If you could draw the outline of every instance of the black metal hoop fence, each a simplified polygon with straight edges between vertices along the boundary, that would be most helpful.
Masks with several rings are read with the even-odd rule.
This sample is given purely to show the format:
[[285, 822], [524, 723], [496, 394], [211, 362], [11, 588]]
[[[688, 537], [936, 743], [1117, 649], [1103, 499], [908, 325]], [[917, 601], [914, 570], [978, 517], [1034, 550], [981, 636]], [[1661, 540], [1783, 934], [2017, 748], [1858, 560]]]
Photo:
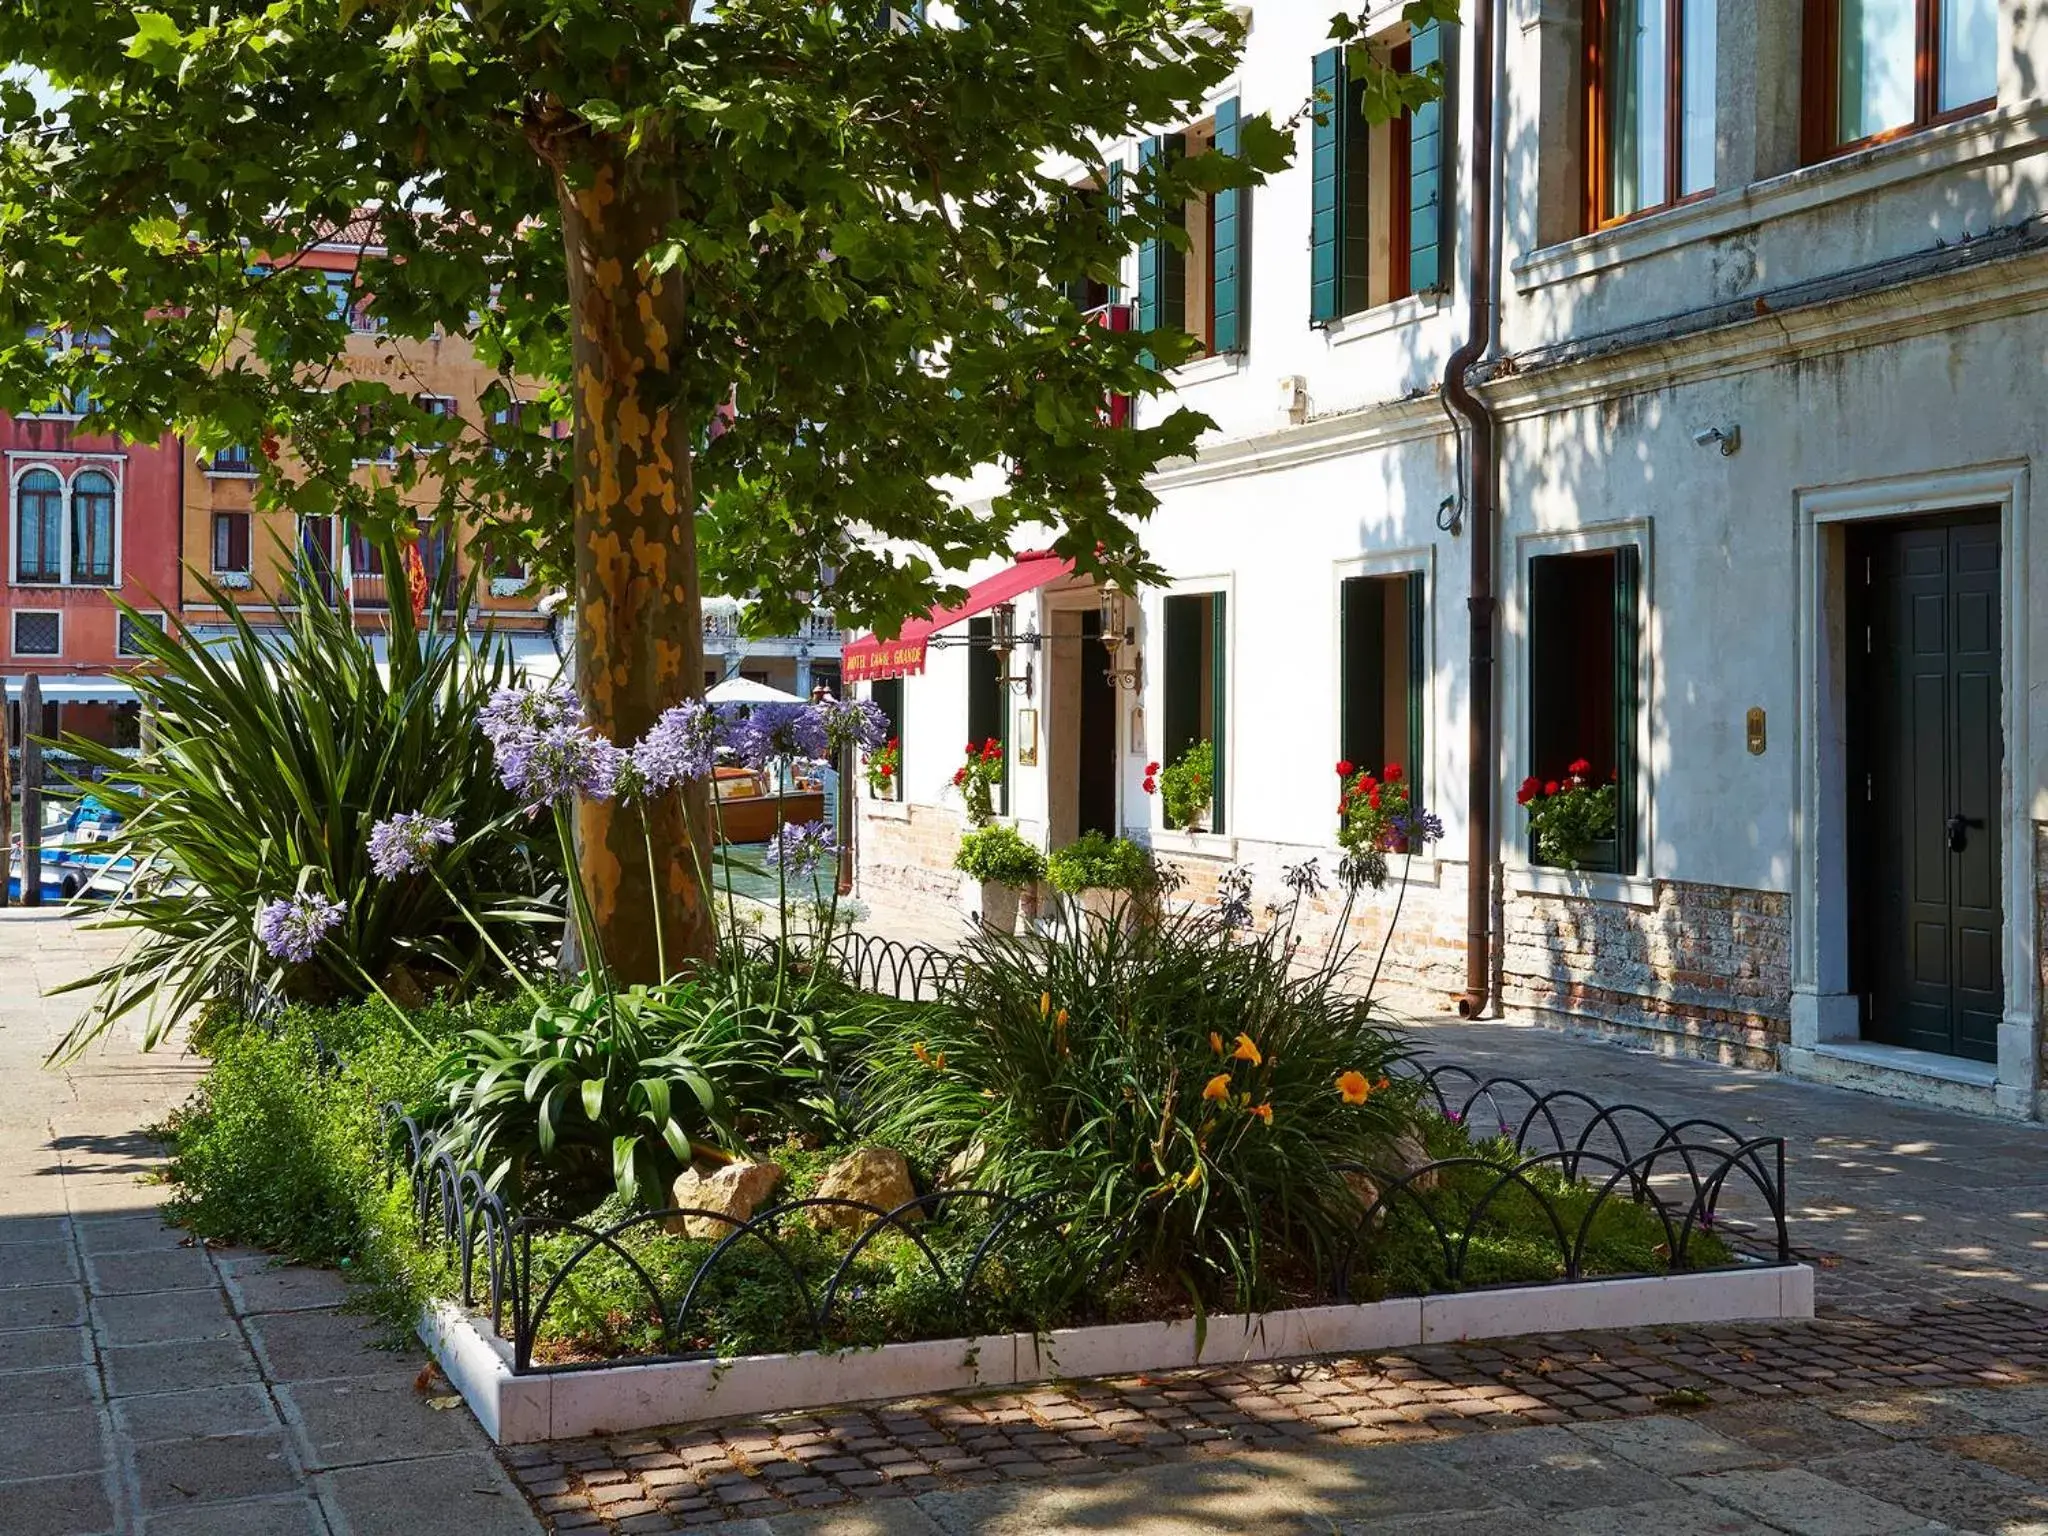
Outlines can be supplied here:
[[[394, 1104], [387, 1110], [393, 1177], [407, 1176], [418, 1239], [449, 1254], [463, 1306], [482, 1310], [511, 1347], [517, 1374], [586, 1370], [618, 1360], [550, 1362], [536, 1350], [586, 1263], [618, 1260], [629, 1273], [653, 1324], [654, 1346], [621, 1357], [635, 1363], [707, 1358], [715, 1352], [692, 1344], [710, 1292], [739, 1263], [765, 1267], [785, 1296], [790, 1330], [803, 1346], [831, 1347], [833, 1326], [855, 1293], [856, 1262], [886, 1233], [900, 1234], [958, 1317], [963, 1337], [994, 1302], [983, 1284], [1012, 1244], [1031, 1234], [1064, 1245], [1065, 1211], [988, 1188], [942, 1189], [891, 1207], [815, 1197], [772, 1204], [743, 1220], [691, 1206], [643, 1212], [610, 1226], [515, 1212]], [[1742, 1206], [1743, 1266], [1792, 1263], [1785, 1199], [1785, 1142], [1700, 1119], [1670, 1120], [1640, 1105], [1605, 1105], [1575, 1088], [1544, 1091], [1513, 1077], [1482, 1075], [1457, 1064], [1405, 1067], [1431, 1105], [1474, 1140], [1472, 1153], [1400, 1168], [1360, 1167], [1360, 1220], [1322, 1278], [1320, 1300], [1343, 1302], [1369, 1290], [1375, 1234], [1410, 1212], [1433, 1234], [1447, 1288], [1467, 1289], [1473, 1238], [1489, 1211], [1511, 1200], [1533, 1201], [1556, 1248], [1555, 1282], [1588, 1279], [1589, 1247], [1601, 1212], [1625, 1202], [1647, 1212], [1663, 1231], [1664, 1273], [1728, 1268], [1723, 1204]], [[665, 1284], [630, 1247], [648, 1228], [692, 1220], [723, 1233], [683, 1279]], [[789, 1251], [796, 1228], [831, 1215], [852, 1238], [822, 1281], [804, 1272]], [[908, 987], [933, 984], [929, 958], [877, 943], [848, 964]], [[930, 1234], [963, 1211], [981, 1219], [976, 1240], [946, 1253]], [[545, 1262], [534, 1248], [560, 1237]], [[1703, 1233], [1723, 1239], [1703, 1257]]]

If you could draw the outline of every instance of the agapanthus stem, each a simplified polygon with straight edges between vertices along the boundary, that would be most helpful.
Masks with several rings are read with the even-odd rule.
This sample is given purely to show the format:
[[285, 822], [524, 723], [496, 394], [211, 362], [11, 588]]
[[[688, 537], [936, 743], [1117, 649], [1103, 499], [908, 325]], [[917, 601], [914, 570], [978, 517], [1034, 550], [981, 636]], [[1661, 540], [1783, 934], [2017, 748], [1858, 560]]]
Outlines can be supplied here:
[[488, 929], [452, 890], [438, 868], [430, 865], [430, 872], [453, 907], [469, 922], [492, 953], [535, 1002], [543, 1001], [542, 995], [498, 943]]
[[657, 953], [657, 963], [661, 981], [666, 983], [670, 975], [666, 956], [660, 887], [653, 847], [651, 823], [647, 813], [644, 799], [636, 796], [643, 826], [643, 840], [650, 882], [650, 903], [653, 919]]

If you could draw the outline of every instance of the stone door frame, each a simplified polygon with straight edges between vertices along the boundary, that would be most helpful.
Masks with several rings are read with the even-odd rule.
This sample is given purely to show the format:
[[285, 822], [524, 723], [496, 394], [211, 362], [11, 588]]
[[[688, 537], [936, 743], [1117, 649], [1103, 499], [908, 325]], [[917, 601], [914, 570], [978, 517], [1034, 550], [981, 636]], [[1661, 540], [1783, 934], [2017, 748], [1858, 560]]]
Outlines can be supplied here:
[[[2010, 1115], [2038, 1118], [2039, 1067], [2036, 854], [2029, 804], [2032, 753], [2029, 732], [2030, 473], [2025, 462], [2003, 462], [1796, 491], [1798, 562], [1798, 810], [1794, 851], [1791, 1040], [1784, 1065], [1798, 1075], [1846, 1080]], [[1847, 526], [1973, 509], [1996, 510], [2001, 542], [2002, 727], [2005, 753], [1998, 829], [2004, 841], [2004, 1006], [1995, 1071], [1861, 1041], [1859, 999], [1849, 988], [1848, 716]]]

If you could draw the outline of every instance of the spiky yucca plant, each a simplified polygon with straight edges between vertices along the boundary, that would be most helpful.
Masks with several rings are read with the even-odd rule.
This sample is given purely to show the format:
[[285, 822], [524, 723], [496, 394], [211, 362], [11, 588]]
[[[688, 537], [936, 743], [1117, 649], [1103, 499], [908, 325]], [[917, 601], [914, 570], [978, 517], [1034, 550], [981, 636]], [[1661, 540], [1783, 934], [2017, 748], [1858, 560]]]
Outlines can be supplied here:
[[[531, 837], [516, 798], [501, 785], [477, 721], [480, 707], [515, 675], [507, 646], [470, 639], [458, 617], [470, 611], [474, 579], [458, 588], [444, 574], [419, 619], [401, 596], [383, 616], [384, 659], [349, 610], [295, 565], [282, 594], [259, 597], [276, 615], [276, 629], [259, 632], [231, 593], [200, 580], [230, 631], [223, 640], [203, 640], [175, 615], [163, 630], [124, 606], [145, 661], [129, 679], [154, 721], [151, 747], [135, 757], [67, 734], [63, 745], [104, 775], [90, 790], [125, 819], [109, 855], [133, 855], [138, 869], [102, 923], [138, 935], [120, 960], [70, 985], [100, 996], [52, 1054], [72, 1055], [125, 1015], [147, 1008], [146, 1047], [210, 997], [267, 994], [290, 999], [360, 998], [404, 969], [418, 983], [469, 985], [496, 961], [451, 892], [510, 953], [530, 952], [559, 934], [560, 859], [546, 827]], [[291, 966], [272, 959], [257, 941], [255, 920], [260, 905], [305, 887], [346, 903], [345, 918], [311, 961]], [[366, 843], [374, 822], [410, 810], [452, 819], [457, 833], [430, 876], [375, 880]], [[404, 569], [396, 543], [385, 544], [383, 570]]]

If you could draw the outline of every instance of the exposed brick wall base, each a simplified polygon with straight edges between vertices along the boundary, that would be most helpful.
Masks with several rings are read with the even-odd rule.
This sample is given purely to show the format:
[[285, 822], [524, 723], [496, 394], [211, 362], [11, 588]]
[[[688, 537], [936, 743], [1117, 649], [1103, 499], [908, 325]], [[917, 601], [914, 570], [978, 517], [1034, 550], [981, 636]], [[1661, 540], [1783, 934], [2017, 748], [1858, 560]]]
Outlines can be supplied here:
[[1783, 893], [1656, 880], [1653, 906], [1646, 908], [1573, 896], [1518, 894], [1506, 902], [1502, 963], [1504, 1009], [1548, 1023], [1624, 1034], [1660, 1049], [1755, 1067], [1775, 1067], [1777, 1047], [1789, 1039], [1791, 948], [1789, 898]]

